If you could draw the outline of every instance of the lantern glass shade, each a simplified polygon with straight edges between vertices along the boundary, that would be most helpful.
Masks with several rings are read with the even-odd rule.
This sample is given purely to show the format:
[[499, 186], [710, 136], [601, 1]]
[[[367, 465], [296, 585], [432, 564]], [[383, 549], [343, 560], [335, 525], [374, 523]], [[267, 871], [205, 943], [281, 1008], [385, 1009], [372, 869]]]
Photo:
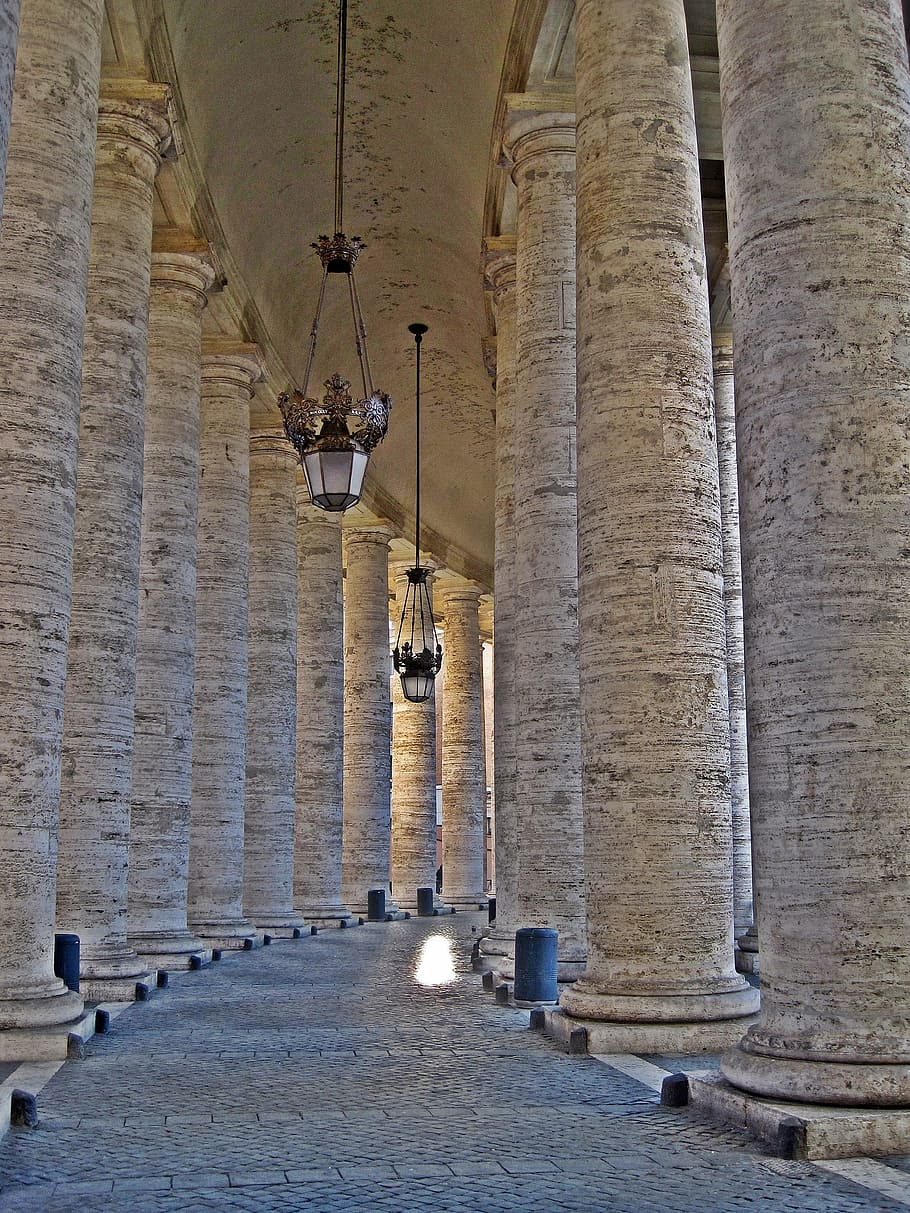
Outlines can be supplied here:
[[402, 689], [405, 699], [411, 702], [425, 702], [433, 693], [436, 676], [441, 668], [443, 655], [436, 632], [427, 582], [430, 569], [415, 567], [407, 570], [408, 581], [396, 646], [393, 652], [394, 669], [400, 676]]
[[400, 678], [403, 693], [405, 698], [411, 702], [425, 702], [432, 696], [435, 683], [435, 673], [430, 674], [424, 670], [411, 670], [402, 672]]
[[356, 504], [361, 495], [365, 473], [369, 459], [369, 453], [353, 443], [348, 450], [321, 450], [318, 443], [304, 453], [302, 460], [304, 473], [313, 505], [328, 512], [341, 512]]

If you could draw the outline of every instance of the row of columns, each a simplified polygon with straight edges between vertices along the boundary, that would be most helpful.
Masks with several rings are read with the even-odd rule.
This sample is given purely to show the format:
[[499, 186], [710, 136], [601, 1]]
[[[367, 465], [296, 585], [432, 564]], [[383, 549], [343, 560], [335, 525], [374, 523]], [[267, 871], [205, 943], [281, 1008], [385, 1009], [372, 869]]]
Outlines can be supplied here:
[[[747, 1091], [791, 1100], [876, 1105], [907, 1104], [906, 911], [906, 590], [906, 288], [910, 223], [906, 139], [910, 113], [906, 49], [899, 6], [853, 0], [833, 19], [827, 5], [780, 0], [760, 7], [718, 0], [718, 22], [735, 342], [711, 330], [694, 110], [683, 0], [652, 0], [638, 7], [577, 0], [575, 98], [510, 98], [502, 142], [517, 189], [517, 236], [490, 240], [486, 266], [497, 314], [496, 672], [497, 924], [482, 946], [507, 973], [509, 938], [517, 926], [540, 924], [560, 929], [564, 978], [570, 940], [584, 948], [584, 969], [561, 995], [562, 1020], [586, 1025], [590, 1047], [603, 1051], [684, 1052], [735, 1045], [722, 1064], [727, 1079]], [[761, 943], [763, 1008], [734, 966], [734, 947], [754, 953], [752, 850]], [[565, 855], [574, 878], [561, 888], [549, 864]], [[810, 66], [790, 53], [795, 44], [819, 48]]]
[[[0, 480], [0, 729], [6, 755], [0, 767], [0, 899], [6, 932], [0, 963], [0, 1029], [29, 1029], [15, 1041], [0, 1039], [0, 1057], [49, 1047], [34, 1032], [72, 1024], [88, 1000], [128, 998], [158, 969], [199, 967], [215, 948], [245, 948], [268, 935], [299, 935], [306, 921], [347, 923], [371, 887], [389, 885], [391, 703], [388, 634], [388, 530], [352, 530], [347, 540], [348, 600], [343, 611], [341, 522], [312, 508], [298, 479], [297, 458], [281, 431], [251, 425], [251, 397], [264, 369], [259, 347], [225, 338], [203, 338], [203, 311], [220, 271], [210, 245], [183, 232], [153, 231], [154, 179], [172, 147], [169, 89], [146, 81], [100, 82], [102, 1], [24, 0], [11, 106], [2, 104], [12, 82], [12, 63], [0, 62], [0, 152], [9, 147], [0, 249], [0, 401], [4, 472]], [[451, 594], [451, 777], [451, 887], [483, 898], [483, 776], [477, 614], [478, 590]], [[435, 732], [419, 788], [425, 804], [417, 847], [403, 818], [395, 840], [422, 855], [421, 882], [435, 880]], [[52, 967], [54, 929], [80, 935], [82, 995], [65, 989]], [[0, 3], [0, 27], [14, 46], [19, 6]], [[418, 874], [415, 864], [394, 877], [404, 890]], [[353, 710], [341, 725], [345, 688]]]

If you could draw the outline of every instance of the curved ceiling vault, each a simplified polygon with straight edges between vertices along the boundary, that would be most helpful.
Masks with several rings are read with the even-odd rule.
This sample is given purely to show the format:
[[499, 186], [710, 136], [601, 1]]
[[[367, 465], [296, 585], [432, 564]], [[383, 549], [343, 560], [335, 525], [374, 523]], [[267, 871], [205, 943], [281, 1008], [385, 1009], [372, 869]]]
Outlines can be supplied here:
[[[345, 228], [368, 243], [357, 267], [375, 382], [394, 397], [389, 436], [373, 457], [372, 477], [379, 499], [390, 498], [406, 518], [413, 510], [414, 440], [413, 340], [406, 325], [419, 319], [431, 326], [424, 343], [422, 511], [427, 537], [437, 536], [443, 559], [453, 547], [463, 555], [462, 566], [491, 574], [494, 467], [494, 399], [481, 354], [485, 326], [480, 257], [491, 132], [514, 0], [351, 0], [349, 13]], [[331, 229], [336, 8], [334, 0], [163, 0], [162, 7], [187, 124], [229, 251], [281, 360], [295, 379], [301, 377], [321, 269], [309, 242]], [[337, 368], [358, 384], [348, 313], [332, 306], [325, 311], [310, 395]]]

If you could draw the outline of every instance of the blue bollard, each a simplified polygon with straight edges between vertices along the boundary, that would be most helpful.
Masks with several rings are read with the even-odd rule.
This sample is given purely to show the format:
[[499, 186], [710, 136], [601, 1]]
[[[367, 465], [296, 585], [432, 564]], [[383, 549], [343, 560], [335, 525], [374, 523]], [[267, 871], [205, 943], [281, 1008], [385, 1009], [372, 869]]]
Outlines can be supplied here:
[[79, 976], [80, 972], [80, 938], [77, 934], [61, 933], [54, 936], [54, 974], [61, 978], [68, 989], [78, 992], [80, 988]]
[[496, 897], [491, 895], [488, 899], [488, 921], [491, 925], [496, 920]]
[[381, 888], [368, 890], [368, 903], [367, 916], [369, 922], [385, 921], [385, 903], [386, 895], [385, 890]]
[[419, 887], [417, 890], [417, 910], [418, 916], [433, 916], [434, 910], [434, 891], [432, 887]]
[[516, 1002], [527, 1003], [555, 1003], [558, 998], [557, 973], [557, 954], [558, 932], [553, 929], [537, 927], [520, 928], [515, 935], [515, 972], [513, 996]]

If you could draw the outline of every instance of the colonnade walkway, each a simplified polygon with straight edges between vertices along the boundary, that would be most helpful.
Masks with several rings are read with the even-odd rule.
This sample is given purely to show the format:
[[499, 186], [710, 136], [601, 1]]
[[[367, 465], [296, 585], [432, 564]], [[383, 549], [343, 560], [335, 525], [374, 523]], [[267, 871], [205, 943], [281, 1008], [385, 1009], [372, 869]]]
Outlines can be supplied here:
[[[745, 1135], [698, 1123], [685, 1111], [662, 1109], [653, 1089], [599, 1059], [567, 1057], [527, 1027], [527, 1012], [496, 1006], [470, 968], [470, 946], [483, 917], [461, 913], [454, 918], [414, 919], [275, 943], [252, 954], [230, 954], [203, 972], [182, 974], [148, 1003], [132, 1005], [88, 1045], [86, 1059], [65, 1063], [39, 1094], [40, 1126], [12, 1129], [0, 1145], [0, 1208], [12, 1210], [147, 1211], [377, 1211], [614, 1211], [618, 1213], [683, 1213], [746, 1209], [807, 1211], [906, 1210], [910, 1204], [910, 1182], [897, 1165], [865, 1164], [906, 1184], [906, 1204], [816, 1165], [769, 1158]], [[445, 974], [450, 952], [455, 972]]]

